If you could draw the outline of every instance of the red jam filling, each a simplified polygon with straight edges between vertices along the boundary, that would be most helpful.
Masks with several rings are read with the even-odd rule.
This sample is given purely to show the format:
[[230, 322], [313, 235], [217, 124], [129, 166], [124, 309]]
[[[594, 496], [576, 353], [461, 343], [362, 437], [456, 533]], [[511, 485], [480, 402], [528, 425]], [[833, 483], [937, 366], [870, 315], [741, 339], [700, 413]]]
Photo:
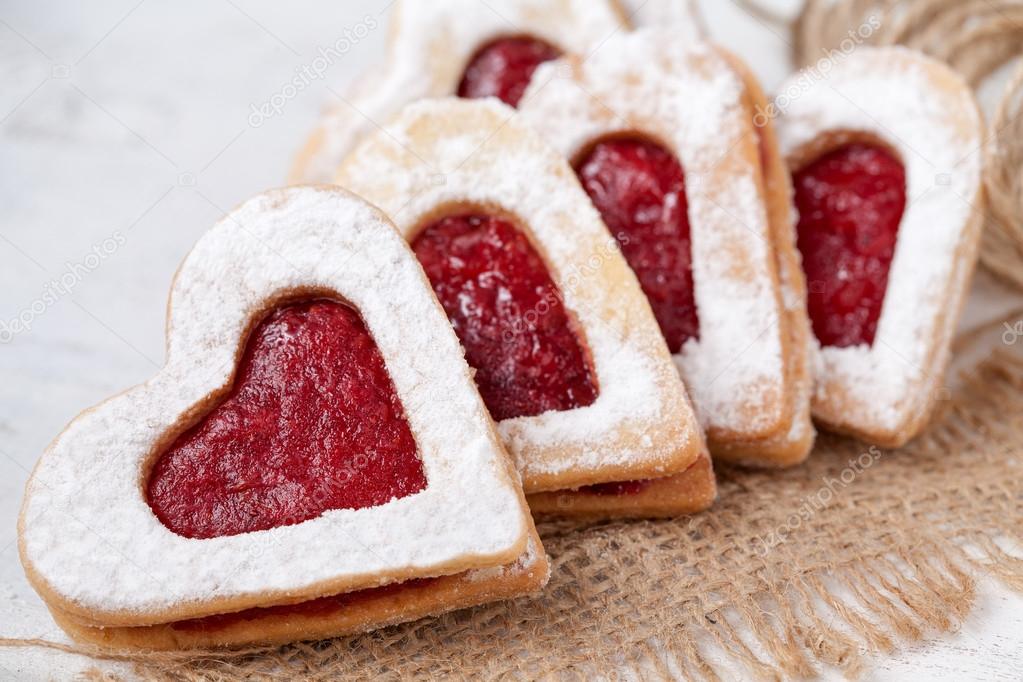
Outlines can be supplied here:
[[635, 273], [648, 299], [671, 352], [677, 353], [688, 338], [699, 338], [699, 324], [693, 286], [690, 228], [688, 219], [684, 172], [677, 159], [663, 147], [646, 140], [616, 139], [599, 142], [577, 165], [576, 171], [582, 184], [610, 230], [617, 238], [627, 261]]
[[578, 491], [589, 494], [610, 496], [627, 495], [634, 495], [643, 492], [654, 481], [650, 480], [632, 480], [634, 481], [611, 482], [580, 487]]
[[471, 60], [465, 71], [457, 92], [459, 97], [470, 98], [496, 97], [513, 107], [517, 106], [528, 85], [535, 70], [541, 64], [559, 57], [561, 51], [543, 41], [527, 37], [510, 37], [496, 40], [483, 47]]
[[485, 403], [495, 420], [537, 415], [552, 410], [566, 410], [592, 404], [598, 394], [584, 350], [574, 332], [558, 290], [540, 257], [525, 235], [507, 220], [491, 216], [466, 214], [444, 218], [426, 227], [413, 242], [413, 247], [466, 352], [467, 363], [476, 370], [475, 380]]
[[825, 154], [794, 174], [795, 203], [799, 213], [798, 240], [809, 289], [808, 310], [815, 334], [822, 345], [842, 347], [873, 343], [885, 294], [899, 226], [906, 203], [905, 166], [889, 152], [879, 146], [852, 144]]
[[250, 335], [228, 395], [197, 424], [179, 436], [156, 461], [148, 482], [147, 499], [156, 516], [173, 532], [191, 538], [213, 538], [295, 524], [317, 517], [326, 510], [370, 507], [419, 492], [428, 485], [415, 442], [379, 350], [358, 313], [343, 303], [321, 299], [282, 306], [268, 315]]
[[205, 631], [218, 630], [243, 621], [272, 616], [282, 616], [297, 615], [324, 617], [331, 615], [340, 610], [352, 607], [370, 600], [397, 594], [405, 590], [422, 588], [433, 583], [436, 578], [420, 578], [378, 587], [314, 599], [293, 604], [253, 608], [234, 613], [218, 614], [171, 623], [173, 629], [184, 631]]

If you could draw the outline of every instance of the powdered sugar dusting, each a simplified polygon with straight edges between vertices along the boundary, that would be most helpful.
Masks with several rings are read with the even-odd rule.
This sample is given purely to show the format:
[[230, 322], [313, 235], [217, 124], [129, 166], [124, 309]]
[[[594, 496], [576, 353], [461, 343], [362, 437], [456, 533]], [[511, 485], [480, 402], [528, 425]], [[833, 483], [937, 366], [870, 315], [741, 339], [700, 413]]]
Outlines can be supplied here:
[[[619, 305], [623, 295], [638, 293], [638, 285], [612, 239], [566, 162], [534, 133], [520, 125], [513, 110], [495, 101], [424, 100], [409, 106], [382, 134], [373, 136], [343, 164], [337, 180], [388, 211], [407, 238], [442, 206], [467, 205], [511, 213], [529, 233], [563, 296], [565, 308], [576, 317], [591, 354], [600, 394], [593, 405], [500, 422], [498, 429], [527, 479], [534, 472], [555, 473], [612, 466], [663, 466], [670, 454], [680, 451], [696, 432], [682, 385], [670, 364], [651, 311]], [[670, 436], [654, 439], [641, 437], [651, 425], [670, 430]], [[636, 437], [622, 439], [620, 434], [632, 432]], [[553, 448], [559, 450], [558, 456], [548, 456]]]
[[[598, 322], [589, 329], [585, 339], [592, 353], [600, 390], [597, 401], [588, 406], [568, 411], [551, 411], [532, 417], [522, 417], [501, 421], [497, 427], [511, 453], [527, 452], [538, 444], [570, 444], [574, 451], [572, 456], [539, 463], [549, 473], [563, 473], [577, 468], [598, 469], [607, 463], [645, 463], [651, 460], [657, 461], [665, 447], [678, 448], [680, 443], [656, 443], [648, 437], [642, 438], [630, 447], [619, 447], [609, 450], [606, 444], [606, 435], [619, 426], [623, 420], [660, 420], [664, 409], [656, 385], [656, 369], [640, 344], [631, 344], [616, 330]], [[521, 461], [520, 465], [527, 469], [537, 465], [529, 461]], [[566, 295], [566, 304], [571, 305]]]
[[[944, 362], [931, 354], [936, 343], [945, 347], [936, 356], [947, 356], [948, 335], [938, 326], [942, 310], [955, 311], [969, 267], [961, 264], [957, 254], [969, 241], [967, 229], [980, 183], [982, 121], [965, 85], [944, 66], [905, 48], [862, 48], [834, 66], [827, 80], [816, 83], [791, 102], [777, 126], [784, 155], [791, 155], [829, 131], [868, 132], [894, 148], [905, 166], [907, 205], [901, 222], [874, 346], [828, 347], [819, 350], [819, 399], [838, 389], [848, 395], [843, 418], [863, 428], [898, 430], [928, 402], [927, 387], [938, 383]], [[783, 84], [781, 91], [796, 90], [795, 82]]]
[[565, 52], [582, 53], [620, 28], [622, 20], [609, 0], [446, 0], [442, 1], [400, 0], [395, 7], [387, 65], [371, 81], [363, 84], [349, 99], [351, 104], [342, 103], [327, 113], [321, 124], [322, 146], [298, 171], [297, 182], [331, 182], [343, 158], [362, 138], [392, 118], [404, 105], [422, 98], [453, 95], [470, 60], [482, 46], [499, 37], [526, 35], [544, 40]]
[[699, 20], [694, 14], [690, 0], [619, 0], [629, 20], [630, 24], [638, 28], [649, 27], [670, 28], [677, 42], [686, 45], [701, 41]]
[[[527, 571], [531, 573], [539, 568], [538, 564], [544, 556], [542, 547], [538, 539], [531, 534], [526, 541], [526, 549], [516, 561], [507, 565], [469, 571], [465, 576], [469, 581], [476, 582], [490, 581], [504, 578]], [[538, 582], [545, 585], [550, 575], [550, 565], [544, 560], [545, 576]]]
[[[341, 190], [310, 187], [268, 192], [245, 203], [207, 232], [184, 262], [172, 290], [167, 364], [153, 379], [79, 416], [45, 453], [29, 485], [23, 512], [23, 556], [54, 593], [86, 609], [131, 614], [156, 612], [218, 599], [268, 593], [299, 594], [320, 582], [347, 578], [378, 585], [380, 576], [410, 570], [424, 573], [468, 554], [484, 567], [522, 542], [526, 530], [525, 509], [469, 374], [458, 342], [415, 259], [400, 236], [378, 211]], [[178, 537], [159, 522], [145, 501], [142, 484], [147, 457], [181, 415], [229, 382], [241, 338], [253, 318], [280, 294], [296, 290], [334, 291], [360, 311], [383, 356], [422, 457], [429, 486], [420, 493], [373, 508], [328, 511], [313, 520], [265, 531], [201, 540]], [[413, 337], [430, 353], [407, 352]]]
[[756, 144], [749, 117], [741, 105], [743, 84], [720, 56], [709, 46], [686, 47], [673, 32], [647, 29], [613, 37], [585, 60], [566, 59], [540, 66], [521, 106], [521, 115], [567, 158], [575, 157], [600, 138], [617, 133], [641, 132], [665, 144], [678, 156], [686, 175], [695, 295], [700, 321], [700, 339], [689, 339], [675, 358], [704, 426], [740, 434], [773, 429], [781, 419], [785, 396], [780, 294], [773, 266], [767, 213], [757, 185], [757, 168], [738, 154]]

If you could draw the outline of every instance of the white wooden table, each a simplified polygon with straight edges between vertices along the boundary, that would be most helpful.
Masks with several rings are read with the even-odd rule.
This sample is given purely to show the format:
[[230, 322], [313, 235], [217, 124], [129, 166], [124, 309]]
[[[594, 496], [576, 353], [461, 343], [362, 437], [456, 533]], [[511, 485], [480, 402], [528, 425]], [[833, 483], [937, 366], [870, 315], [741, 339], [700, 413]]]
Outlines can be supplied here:
[[[47, 0], [0, 5], [0, 437], [0, 636], [64, 639], [25, 580], [17, 557], [15, 522], [25, 480], [41, 450], [78, 411], [150, 376], [163, 360], [164, 303], [173, 272], [192, 244], [223, 212], [259, 190], [282, 184], [289, 162], [321, 110], [354, 75], [381, 55], [385, 32], [382, 27], [352, 41], [351, 49], [306, 88], [293, 92], [285, 87], [321, 46], [332, 45], [368, 16], [386, 26], [386, 0], [281, 3], [268, 0], [112, 0], [89, 3]], [[915, 645], [893, 658], [876, 661], [867, 677], [874, 679], [1020, 679], [1023, 675], [1023, 598], [986, 582], [978, 606], [961, 632]], [[749, 60], [770, 89], [787, 73], [786, 33], [757, 22], [726, 1], [704, 2], [714, 36]], [[89, 660], [41, 649], [0, 649], [0, 679], [65, 679], [95, 664]], [[259, 121], [252, 109], [272, 100], [281, 104], [281, 112]], [[973, 322], [992, 312], [976, 304], [967, 312]]]

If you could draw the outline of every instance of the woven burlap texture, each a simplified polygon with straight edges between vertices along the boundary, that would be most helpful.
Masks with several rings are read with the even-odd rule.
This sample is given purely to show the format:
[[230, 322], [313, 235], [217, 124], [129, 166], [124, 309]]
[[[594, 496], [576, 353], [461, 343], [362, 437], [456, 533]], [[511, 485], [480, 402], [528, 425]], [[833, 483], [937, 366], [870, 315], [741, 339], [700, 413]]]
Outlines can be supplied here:
[[[1023, 56], [1023, 3], [1019, 0], [808, 0], [792, 28], [794, 61], [797, 66], [808, 65], [844, 52], [860, 44], [886, 45], [899, 44], [918, 49], [946, 62], [961, 73], [974, 88], [978, 88], [1001, 67]], [[988, 197], [980, 262], [990, 271], [1011, 284], [1023, 289], [1023, 64], [1020, 64], [1000, 95], [1000, 103], [990, 117], [985, 162], [985, 184]], [[764, 11], [752, 0], [740, 0], [752, 10], [764, 16]]]
[[131, 661], [146, 678], [181, 680], [303, 679], [496, 678], [587, 678], [636, 670], [645, 678], [676, 676], [716, 680], [738, 666], [757, 678], [807, 677], [829, 664], [855, 676], [865, 654], [890, 651], [901, 642], [956, 627], [970, 609], [978, 575], [994, 576], [1023, 591], [1023, 560], [1009, 553], [1023, 541], [1023, 361], [1003, 350], [976, 370], [944, 403], [941, 415], [925, 436], [899, 451], [881, 451], [849, 440], [824, 436], [806, 465], [784, 472], [720, 469], [720, 501], [709, 513], [672, 521], [589, 524], [550, 522], [541, 525], [545, 545], [553, 560], [552, 581], [541, 597], [482, 607], [356, 637], [276, 648], [202, 654], [114, 654], [70, 647], [109, 659]]

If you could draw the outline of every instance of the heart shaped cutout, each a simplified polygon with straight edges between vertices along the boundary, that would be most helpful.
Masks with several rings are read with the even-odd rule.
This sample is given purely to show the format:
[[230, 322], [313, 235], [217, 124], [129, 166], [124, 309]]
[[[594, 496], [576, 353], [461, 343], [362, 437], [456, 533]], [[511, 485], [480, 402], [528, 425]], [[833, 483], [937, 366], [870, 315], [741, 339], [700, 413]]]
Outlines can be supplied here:
[[558, 58], [562, 52], [547, 42], [527, 36], [496, 39], [482, 47], [473, 57], [467, 66], [457, 91], [459, 97], [467, 98], [496, 97], [513, 107], [518, 105], [536, 69], [540, 64]]
[[475, 378], [482, 397], [495, 420], [538, 415], [551, 410], [561, 411], [592, 404], [598, 395], [595, 378], [563, 304], [563, 300], [544, 263], [527, 238], [508, 220], [488, 215], [466, 214], [447, 217], [426, 226], [414, 239], [412, 246], [466, 351], [466, 360], [476, 370]]
[[623, 253], [648, 299], [671, 352], [677, 354], [688, 338], [699, 338], [699, 323], [693, 283], [691, 241], [684, 172], [677, 158], [665, 148], [649, 140], [633, 139], [611, 139], [597, 142], [576, 165], [577, 175], [609, 229], [619, 242]]
[[[457, 338], [406, 242], [379, 210], [339, 187], [291, 187], [258, 195], [233, 211], [203, 236], [177, 272], [170, 299], [166, 364], [153, 378], [81, 414], [53, 443], [38, 464], [26, 492], [19, 535], [26, 571], [54, 611], [107, 628], [147, 626], [361, 590], [383, 584], [507, 565], [523, 555], [531, 525], [520, 488], [473, 382]], [[409, 352], [409, 339], [417, 341], [431, 353]]]
[[156, 460], [147, 485], [147, 500], [160, 521], [175, 533], [191, 538], [206, 538], [250, 532], [299, 523], [331, 509], [356, 509], [380, 505], [424, 490], [426, 479], [413, 436], [379, 350], [358, 313], [344, 303], [322, 299], [283, 305], [266, 316], [249, 337], [229, 394], [197, 424], [183, 433]]
[[808, 310], [815, 334], [823, 346], [843, 347], [873, 344], [884, 299], [899, 228], [906, 205], [906, 172], [901, 161], [881, 146], [858, 143], [840, 147], [823, 154], [793, 174], [795, 203], [799, 213], [798, 240], [808, 284]]

